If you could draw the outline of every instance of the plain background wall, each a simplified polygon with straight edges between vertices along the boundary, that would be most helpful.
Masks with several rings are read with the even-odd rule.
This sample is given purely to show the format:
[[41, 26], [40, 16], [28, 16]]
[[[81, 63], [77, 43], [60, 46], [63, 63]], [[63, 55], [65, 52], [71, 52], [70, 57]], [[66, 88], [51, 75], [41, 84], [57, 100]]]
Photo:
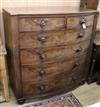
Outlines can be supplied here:
[[[2, 17], [2, 13], [1, 15], [2, 11], [2, 8], [7, 7], [26, 7], [41, 6], [73, 6], [71, 7], [79, 8], [80, 4], [80, 0], [0, 0], [0, 31], [1, 35], [0, 36], [2, 37], [3, 43], [4, 41], [4, 35], [3, 28]], [[97, 28], [100, 28], [100, 15], [99, 18]], [[100, 1], [99, 3], [98, 10], [100, 10]]]

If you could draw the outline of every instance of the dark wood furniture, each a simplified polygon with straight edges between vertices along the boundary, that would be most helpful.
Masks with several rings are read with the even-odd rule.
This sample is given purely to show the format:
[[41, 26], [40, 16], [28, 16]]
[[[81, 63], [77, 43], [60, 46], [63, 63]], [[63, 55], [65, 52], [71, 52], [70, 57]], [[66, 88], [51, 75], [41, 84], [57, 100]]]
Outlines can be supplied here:
[[88, 79], [88, 83], [92, 83], [92, 82], [96, 81], [99, 86], [100, 84], [100, 30], [97, 30], [96, 33], [96, 37], [94, 43], [92, 56], [91, 61], [90, 70]]
[[[89, 84], [93, 82], [97, 81], [97, 84], [100, 84], [100, 78], [99, 80], [100, 76], [100, 29], [97, 29], [96, 32], [96, 36], [93, 46], [93, 50], [92, 54], [90, 67], [89, 71], [88, 80], [87, 81]], [[81, 0], [80, 7], [80, 8], [95, 9], [96, 10], [98, 6], [99, 0]]]
[[92, 9], [96, 10], [98, 5], [99, 0], [81, 0], [80, 7], [83, 8]]
[[62, 93], [63, 92], [67, 92], [75, 88], [81, 84], [83, 84], [86, 79], [87, 81], [87, 77], [89, 66], [90, 60], [92, 47], [95, 34], [96, 25], [97, 21], [98, 13], [97, 11], [89, 10], [86, 11], [85, 9], [81, 10], [77, 10], [70, 8], [72, 9], [65, 7], [36, 7], [32, 8], [8, 8], [3, 10], [4, 22], [5, 31], [6, 39], [6, 44], [8, 53], [9, 73], [11, 84], [18, 101], [18, 103], [22, 103], [26, 100], [32, 99], [37, 100], [45, 98]]

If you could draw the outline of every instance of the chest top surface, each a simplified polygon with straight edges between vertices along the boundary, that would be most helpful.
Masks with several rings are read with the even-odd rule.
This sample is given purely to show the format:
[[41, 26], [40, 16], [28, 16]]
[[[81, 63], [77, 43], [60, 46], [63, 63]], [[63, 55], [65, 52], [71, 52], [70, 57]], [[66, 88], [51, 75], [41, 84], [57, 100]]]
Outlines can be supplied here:
[[97, 12], [96, 10], [86, 9], [81, 9], [73, 7], [63, 6], [64, 7], [58, 6], [47, 6], [49, 7], [43, 6], [45, 7], [39, 6], [41, 7], [25, 7], [11, 8], [5, 8], [3, 9], [9, 13], [9, 14], [14, 15], [22, 15], [27, 14], [28, 15], [33, 14], [31, 15], [38, 14], [42, 15], [45, 14], [65, 14], [80, 13], [89, 13], [94, 12], [92, 13]]

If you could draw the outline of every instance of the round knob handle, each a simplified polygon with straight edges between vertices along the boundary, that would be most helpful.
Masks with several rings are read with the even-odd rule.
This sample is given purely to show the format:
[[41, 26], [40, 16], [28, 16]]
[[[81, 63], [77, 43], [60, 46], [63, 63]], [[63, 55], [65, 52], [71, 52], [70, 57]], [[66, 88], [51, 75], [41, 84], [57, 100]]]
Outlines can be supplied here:
[[82, 25], [82, 23], [86, 23], [86, 19], [84, 18], [82, 18], [80, 22]]
[[43, 53], [40, 54], [40, 59], [43, 60], [46, 58], [45, 54]]
[[86, 32], [80, 32], [79, 37], [80, 38], [84, 37], [85, 33]]
[[47, 39], [43, 34], [39, 39], [39, 41], [42, 41], [40, 42], [45, 43]]
[[40, 22], [40, 26], [41, 28], [45, 28], [46, 24], [46, 21], [43, 19], [41, 19]]
[[40, 92], [41, 94], [41, 92], [45, 92], [46, 87], [44, 86], [46, 85], [40, 85], [42, 86], [38, 86], [38, 88]]
[[83, 29], [86, 29], [87, 28], [86, 24], [86, 20], [83, 18], [80, 22], [81, 25]]
[[44, 70], [43, 69], [39, 71], [39, 75], [43, 78], [45, 75], [46, 74]]
[[79, 67], [80, 65], [80, 63], [76, 62], [73, 67], [76, 68], [74, 67]]
[[81, 46], [80, 48], [79, 48], [74, 51], [78, 52], [81, 52], [82, 50]]

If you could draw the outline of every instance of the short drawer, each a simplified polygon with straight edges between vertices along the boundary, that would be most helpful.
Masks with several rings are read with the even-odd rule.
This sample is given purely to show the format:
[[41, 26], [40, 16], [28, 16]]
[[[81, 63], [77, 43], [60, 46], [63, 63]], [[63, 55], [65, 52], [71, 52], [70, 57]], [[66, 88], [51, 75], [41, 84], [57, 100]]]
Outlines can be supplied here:
[[81, 83], [81, 80], [83, 80], [83, 75], [84, 75], [82, 71], [81, 73], [77, 73], [69, 74], [63, 73], [55, 76], [50, 79], [42, 81], [39, 82], [34, 84], [35, 83], [29, 82], [23, 82], [23, 92], [24, 96], [26, 96], [35, 98], [36, 97], [41, 97], [39, 96], [44, 95], [48, 94], [47, 95], [57, 92], [58, 89], [59, 91], [63, 89], [63, 90], [66, 89], [68, 90], [69, 89], [77, 84], [77, 85]]
[[67, 60], [55, 63], [42, 65], [42, 66], [35, 67], [31, 66], [32, 67], [23, 66], [21, 67], [21, 71], [22, 75], [21, 73], [22, 77], [22, 80], [27, 82], [28, 81], [33, 81], [35, 82], [40, 81], [47, 78], [52, 78], [52, 76], [65, 72], [69, 74], [69, 73], [77, 71], [79, 71], [79, 72], [83, 70], [84, 69], [84, 65], [88, 62], [86, 62], [87, 58], [87, 54], [83, 55], [82, 54], [82, 58], [81, 56], [78, 58], [73, 58], [70, 60], [69, 61]]
[[91, 16], [87, 16], [81, 17], [82, 16], [78, 17], [68, 17], [67, 20], [67, 27], [68, 29], [73, 28], [79, 28], [86, 29], [86, 27], [91, 26], [93, 25], [94, 15], [89, 15]]
[[77, 43], [82, 41], [87, 40], [91, 38], [92, 27], [87, 28], [89, 29], [83, 30], [74, 30], [58, 31], [50, 32], [34, 33], [20, 33], [19, 40], [19, 45], [21, 49], [26, 48], [38, 48], [42, 46], [43, 45], [44, 47], [48, 47], [67, 44], [73, 43]]
[[40, 18], [26, 17], [20, 17], [19, 20], [19, 32], [25, 32], [30, 31], [28, 32], [33, 31], [40, 31], [45, 30], [43, 31], [50, 30], [58, 30], [66, 28], [65, 27], [65, 18], [61, 17], [63, 18]]
[[60, 60], [60, 61], [66, 59], [70, 59], [70, 58], [82, 55], [85, 51], [87, 51], [90, 45], [90, 40], [89, 40], [76, 44], [66, 46], [65, 44], [65, 46], [61, 46], [53, 48], [37, 49], [38, 50], [34, 49], [36, 50], [32, 49], [24, 49], [20, 50], [20, 57], [21, 65], [37, 65], [41, 63], [42, 62], [49, 63], [56, 62]]

